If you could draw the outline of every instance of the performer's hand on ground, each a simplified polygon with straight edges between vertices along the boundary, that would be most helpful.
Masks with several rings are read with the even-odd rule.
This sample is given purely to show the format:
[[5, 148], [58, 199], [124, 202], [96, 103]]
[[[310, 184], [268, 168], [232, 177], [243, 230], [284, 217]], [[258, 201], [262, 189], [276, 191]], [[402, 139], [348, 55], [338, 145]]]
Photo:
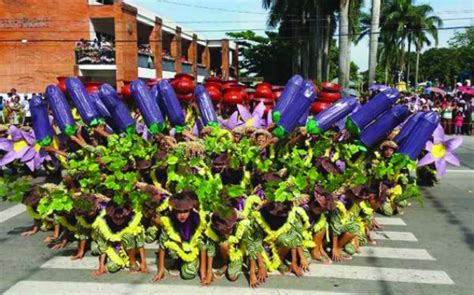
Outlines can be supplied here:
[[290, 271], [294, 273], [297, 277], [299, 277], [303, 276], [303, 270], [295, 263], [291, 263], [290, 266]]
[[157, 282], [163, 279], [164, 279], [165, 275], [165, 273], [164, 269], [160, 269], [155, 275], [152, 279], [152, 282]]
[[106, 273], [107, 271], [105, 267], [106, 266], [102, 266], [100, 267], [95, 271], [91, 274], [95, 277], [98, 277]]
[[259, 282], [255, 273], [251, 272], [249, 275], [249, 283], [251, 288], [258, 288], [260, 283]]

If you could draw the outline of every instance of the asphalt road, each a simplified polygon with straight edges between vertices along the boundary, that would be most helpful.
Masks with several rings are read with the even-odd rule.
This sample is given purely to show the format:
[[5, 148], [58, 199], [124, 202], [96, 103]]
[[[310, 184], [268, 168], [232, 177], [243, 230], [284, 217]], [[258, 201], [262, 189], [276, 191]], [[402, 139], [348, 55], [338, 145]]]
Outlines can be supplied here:
[[[311, 264], [311, 272], [302, 278], [290, 276], [271, 275], [269, 281], [255, 293], [247, 287], [247, 282], [244, 277], [234, 283], [219, 279], [211, 288], [200, 288], [197, 280], [185, 281], [169, 276], [159, 284], [150, 284], [151, 274], [130, 274], [125, 271], [115, 274], [108, 274], [96, 279], [92, 278], [91, 273], [97, 262], [95, 257], [87, 257], [79, 262], [71, 262], [68, 257], [73, 251], [73, 247], [57, 252], [47, 249], [42, 241], [47, 234], [41, 233], [29, 238], [24, 238], [18, 235], [32, 223], [21, 206], [4, 203], [0, 203], [0, 292], [7, 294], [79, 294], [83, 293], [120, 294], [149, 294], [153, 293], [198, 294], [317, 294], [345, 294], [349, 293], [372, 294], [474, 294], [474, 141], [474, 137], [465, 137], [463, 146], [457, 151], [462, 163], [462, 167], [449, 167], [449, 171], [437, 186], [423, 189], [424, 207], [414, 204], [401, 215], [381, 220], [385, 224], [383, 233], [376, 234], [377, 246], [363, 248], [363, 253], [347, 263], [330, 265]], [[147, 249], [147, 257], [153, 257], [153, 249]]]

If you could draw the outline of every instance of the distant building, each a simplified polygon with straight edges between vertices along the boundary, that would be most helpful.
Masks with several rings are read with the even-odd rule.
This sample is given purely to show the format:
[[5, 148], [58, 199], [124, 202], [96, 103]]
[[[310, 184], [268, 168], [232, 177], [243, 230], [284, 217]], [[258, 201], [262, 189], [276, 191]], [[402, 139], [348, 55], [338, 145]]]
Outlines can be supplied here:
[[192, 32], [185, 32], [176, 24], [163, 20], [155, 13], [137, 6], [132, 5], [123, 0], [64, 0], [60, 1], [44, 0], [18, 0], [16, 1], [0, 1], [0, 93], [8, 92], [13, 86], [23, 93], [43, 92], [46, 85], [58, 82], [56, 77], [67, 76], [80, 76], [86, 81], [107, 82], [119, 88], [127, 81], [136, 79], [171, 78], [177, 73], [187, 73], [192, 75], [200, 82], [212, 73], [226, 79], [234, 79], [237, 75], [237, 47], [233, 42], [226, 40], [204, 40]]

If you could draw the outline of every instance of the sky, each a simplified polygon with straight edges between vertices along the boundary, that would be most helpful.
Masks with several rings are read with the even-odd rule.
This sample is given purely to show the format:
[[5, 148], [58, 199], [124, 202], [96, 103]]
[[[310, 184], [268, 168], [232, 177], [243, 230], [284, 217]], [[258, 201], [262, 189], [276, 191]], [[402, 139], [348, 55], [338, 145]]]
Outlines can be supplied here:
[[[225, 38], [225, 31], [232, 31], [255, 30], [256, 33], [261, 34], [268, 28], [266, 23], [267, 13], [262, 7], [262, 0], [125, 0], [129, 3], [141, 6], [155, 12], [163, 18], [165, 23], [167, 19], [179, 24], [185, 31], [195, 32], [201, 39], [216, 39]], [[444, 20], [443, 27], [474, 26], [474, 0], [416, 0], [414, 4], [429, 4], [434, 8], [434, 13]], [[359, 71], [365, 71], [368, 66], [368, 37], [360, 41], [358, 45], [353, 45], [351, 58], [359, 67]], [[440, 30], [438, 35], [439, 41], [438, 47], [448, 47], [447, 41], [454, 35], [455, 30]], [[371, 0], [364, 0], [364, 10], [371, 11]]]

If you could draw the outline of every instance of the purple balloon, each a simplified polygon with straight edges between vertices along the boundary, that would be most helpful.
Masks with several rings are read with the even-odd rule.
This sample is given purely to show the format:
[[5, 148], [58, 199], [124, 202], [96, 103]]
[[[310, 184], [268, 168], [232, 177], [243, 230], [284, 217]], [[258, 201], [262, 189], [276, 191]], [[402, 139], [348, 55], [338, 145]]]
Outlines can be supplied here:
[[299, 75], [294, 75], [287, 83], [284, 88], [282, 93], [273, 109], [272, 114], [273, 118], [273, 122], [277, 123], [282, 114], [288, 107], [292, 105], [292, 101], [297, 94], [301, 88], [304, 82], [303, 78]]
[[424, 114], [424, 112], [418, 112], [411, 116], [410, 116], [401, 129], [399, 133], [394, 139], [395, 142], [400, 146], [402, 143], [407, 137], [416, 125], [418, 121]]
[[351, 113], [358, 104], [357, 98], [350, 96], [341, 99], [336, 102], [330, 107], [326, 109], [314, 116], [314, 120], [316, 121], [317, 126], [321, 131], [325, 131], [329, 130], [332, 126], [345, 117]]

